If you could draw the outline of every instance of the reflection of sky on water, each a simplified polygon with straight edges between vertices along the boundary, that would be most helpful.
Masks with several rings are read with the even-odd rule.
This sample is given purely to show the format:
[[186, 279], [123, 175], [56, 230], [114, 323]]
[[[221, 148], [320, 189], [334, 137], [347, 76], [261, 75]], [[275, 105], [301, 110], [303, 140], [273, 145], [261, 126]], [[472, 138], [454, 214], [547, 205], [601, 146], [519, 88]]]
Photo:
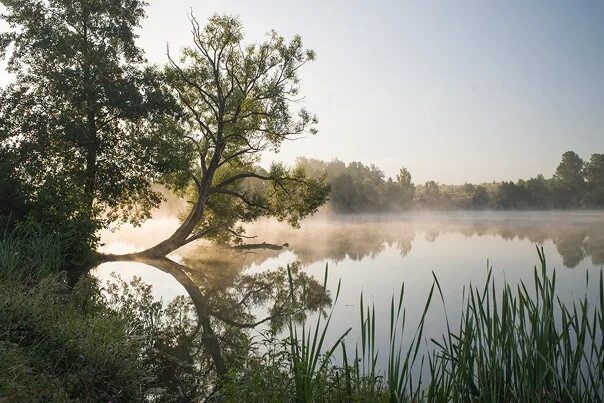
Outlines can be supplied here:
[[178, 296], [187, 294], [182, 285], [175, 280], [170, 274], [164, 272], [142, 263], [132, 262], [110, 262], [102, 264], [93, 270], [93, 274], [100, 280], [102, 285], [105, 285], [107, 281], [113, 281], [111, 276], [114, 272], [124, 281], [129, 282], [135, 277], [141, 277], [145, 283], [153, 285], [152, 292], [154, 298], [158, 300], [161, 299], [166, 303]]

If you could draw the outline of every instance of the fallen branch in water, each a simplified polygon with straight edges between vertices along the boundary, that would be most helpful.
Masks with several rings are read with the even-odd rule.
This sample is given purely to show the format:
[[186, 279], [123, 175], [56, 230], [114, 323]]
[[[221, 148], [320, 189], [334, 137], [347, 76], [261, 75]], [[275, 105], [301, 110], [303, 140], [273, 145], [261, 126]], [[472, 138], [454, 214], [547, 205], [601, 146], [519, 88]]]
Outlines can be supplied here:
[[231, 249], [242, 250], [259, 249], [263, 249], [280, 250], [289, 247], [289, 243], [285, 243], [281, 245], [274, 244], [270, 244], [265, 242], [261, 243], [251, 244], [244, 244], [233, 246], [232, 245]]

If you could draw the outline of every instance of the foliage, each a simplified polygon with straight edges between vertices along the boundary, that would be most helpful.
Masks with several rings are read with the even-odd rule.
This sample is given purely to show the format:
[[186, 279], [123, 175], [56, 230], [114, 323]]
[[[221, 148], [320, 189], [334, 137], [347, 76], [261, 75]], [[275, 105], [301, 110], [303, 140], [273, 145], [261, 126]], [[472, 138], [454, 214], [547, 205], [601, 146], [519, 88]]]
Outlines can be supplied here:
[[377, 212], [386, 211], [402, 211], [410, 206], [415, 194], [415, 186], [412, 181], [410, 172], [405, 168], [401, 168], [395, 179], [390, 178], [386, 179], [384, 173], [374, 165], [366, 166], [359, 162], [353, 162], [347, 165], [343, 162], [337, 159], [327, 162], [301, 157], [298, 160], [298, 164], [304, 166], [311, 177], [319, 178], [325, 175], [329, 183], [331, 190], [330, 205], [336, 212], [343, 213]]
[[76, 197], [59, 184], [52, 190], [47, 187], [39, 190], [36, 200], [32, 200], [26, 192], [22, 191], [22, 184], [12, 178], [4, 181], [0, 178], [0, 187], [5, 186], [10, 189], [11, 183], [15, 184], [14, 191], [3, 195], [8, 199], [9, 210], [0, 215], [0, 229], [7, 231], [14, 231], [22, 237], [26, 237], [30, 233], [42, 233], [54, 239], [65, 268], [79, 267], [88, 263], [91, 257], [91, 253], [98, 240], [95, 233], [99, 228], [99, 222], [91, 218], [82, 207], [81, 200]]
[[424, 202], [430, 204], [439, 201], [441, 198], [441, 194], [439, 186], [435, 181], [427, 181], [424, 185], [422, 191], [421, 196]]
[[0, 148], [0, 217], [10, 217], [15, 220], [22, 219], [26, 214], [28, 210], [27, 205], [27, 194], [28, 192], [25, 188], [23, 183], [16, 178], [16, 165], [12, 160], [11, 155]]
[[315, 58], [314, 51], [304, 49], [300, 36], [295, 36], [290, 42], [272, 30], [264, 42], [256, 44], [245, 42], [242, 25], [237, 18], [225, 15], [214, 15], [204, 27], [191, 15], [194, 46], [183, 49], [181, 60], [175, 60], [169, 55], [170, 64], [165, 70], [166, 82], [183, 111], [178, 132], [182, 141], [187, 143], [194, 151], [187, 160], [186, 168], [171, 176], [167, 182], [174, 189], [184, 192], [192, 207], [182, 224], [171, 237], [143, 253], [155, 257], [163, 256], [179, 247], [203, 237], [224, 241], [240, 242], [244, 232], [238, 223], [251, 221], [261, 217], [275, 217], [296, 226], [302, 218], [314, 213], [327, 199], [329, 190], [323, 178], [309, 178], [302, 166], [287, 167], [276, 162], [267, 171], [259, 167], [260, 157], [264, 152], [277, 152], [282, 144], [306, 133], [315, 134], [317, 118], [299, 105], [299, 70]]
[[0, 397], [10, 397], [10, 401], [18, 403], [39, 402], [70, 402], [74, 401], [69, 396], [60, 382], [53, 376], [46, 373], [45, 368], [40, 366], [39, 359], [28, 349], [24, 349], [17, 344], [4, 341], [0, 341], [0, 386]]
[[562, 159], [555, 172], [554, 177], [554, 183], [562, 204], [563, 206], [568, 205], [577, 205], [584, 190], [585, 180], [584, 173], [585, 163], [577, 154], [569, 150], [562, 155]]
[[583, 201], [587, 206], [600, 207], [604, 207], [604, 154], [592, 154], [590, 159], [585, 168], [585, 174], [586, 184], [588, 191]]
[[490, 201], [490, 197], [486, 188], [486, 187], [479, 185], [474, 188], [472, 193], [471, 206], [474, 208], [484, 208], [488, 206]]
[[[144, 15], [145, 2], [136, 0], [86, 1], [56, 0], [2, 0], [5, 12], [2, 18], [10, 28], [0, 35], [0, 55], [8, 59], [7, 70], [14, 74], [15, 80], [0, 92], [0, 155], [10, 156], [10, 167], [1, 167], [11, 173], [11, 181], [0, 180], [0, 186], [20, 190], [11, 198], [15, 206], [22, 206], [24, 200], [31, 220], [47, 225], [47, 230], [66, 234], [65, 238], [81, 244], [74, 247], [79, 252], [96, 244], [94, 234], [97, 229], [118, 218], [136, 221], [148, 217], [150, 208], [159, 204], [162, 197], [150, 187], [162, 175], [179, 169], [181, 147], [174, 138], [168, 118], [179, 110], [162, 86], [159, 72], [145, 65], [142, 50], [137, 47], [135, 31]], [[52, 222], [66, 222], [72, 229], [66, 232]], [[24, 215], [21, 207], [14, 215]]]
[[[308, 178], [303, 166], [286, 167], [282, 164], [274, 163], [268, 171], [258, 167], [249, 166], [248, 172], [254, 172], [253, 176], [227, 185], [219, 185], [207, 200], [203, 218], [198, 224], [198, 231], [203, 231], [204, 237], [222, 243], [232, 241], [239, 243], [244, 239], [245, 235], [242, 225], [256, 220], [262, 217], [273, 217], [281, 221], [285, 221], [294, 227], [298, 228], [301, 219], [314, 213], [325, 201], [328, 195], [329, 189], [323, 182], [323, 178]], [[220, 184], [241, 173], [240, 169], [234, 172], [229, 169], [223, 169], [215, 174], [215, 181]]]
[[411, 174], [403, 167], [396, 177], [396, 181], [391, 178], [385, 179], [384, 173], [374, 165], [366, 166], [358, 162], [347, 163], [337, 160], [326, 162], [301, 157], [297, 160], [305, 167], [311, 176], [326, 175], [331, 187], [330, 205], [335, 212], [347, 213], [399, 212], [408, 209], [567, 209], [603, 207], [604, 203], [604, 154], [592, 154], [590, 161], [585, 163], [573, 152], [566, 152], [554, 175], [547, 179], [541, 174], [527, 180], [509, 181], [476, 184], [466, 183], [462, 186], [439, 184], [432, 180], [416, 186], [411, 182]]

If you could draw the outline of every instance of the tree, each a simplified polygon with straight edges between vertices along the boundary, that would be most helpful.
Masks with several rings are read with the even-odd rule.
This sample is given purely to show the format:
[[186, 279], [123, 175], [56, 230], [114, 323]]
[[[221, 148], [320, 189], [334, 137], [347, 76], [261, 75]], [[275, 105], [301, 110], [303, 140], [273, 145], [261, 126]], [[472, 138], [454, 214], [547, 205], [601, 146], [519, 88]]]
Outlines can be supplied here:
[[586, 164], [585, 171], [585, 176], [587, 183], [590, 187], [597, 187], [604, 186], [604, 154], [599, 154], [595, 153], [591, 155], [590, 161]]
[[465, 183], [462, 187], [463, 191], [468, 194], [470, 194], [470, 195], [474, 193], [476, 189], [476, 185], [469, 183]]
[[525, 181], [519, 180], [517, 185], [513, 181], [507, 182], [505, 181], [500, 184], [495, 195], [495, 203], [497, 207], [505, 209], [519, 209], [527, 207], [526, 192]]
[[415, 186], [412, 181], [411, 173], [405, 167], [400, 168], [399, 172], [396, 177], [396, 183], [398, 188], [399, 194], [399, 202], [401, 207], [408, 207], [412, 201], [415, 195]]
[[363, 203], [362, 197], [356, 184], [348, 173], [344, 173], [330, 178], [331, 194], [331, 202], [335, 211], [342, 213], [351, 213], [360, 212], [364, 207], [368, 207]]
[[583, 185], [585, 180], [584, 175], [584, 171], [585, 163], [575, 152], [569, 151], [562, 154], [562, 159], [555, 172], [554, 177], [558, 180], [570, 186], [579, 187]]
[[589, 206], [604, 206], [604, 154], [599, 154], [595, 153], [591, 155], [590, 161], [586, 164], [585, 171], [585, 175], [588, 192], [584, 201]]
[[472, 196], [471, 202], [471, 206], [475, 208], [486, 208], [489, 204], [490, 198], [486, 188], [482, 185], [474, 186], [474, 190]]
[[317, 119], [303, 108], [295, 108], [299, 95], [299, 70], [314, 58], [314, 52], [303, 48], [301, 39], [297, 36], [288, 42], [273, 31], [265, 42], [258, 44], [245, 44], [242, 25], [236, 17], [215, 15], [203, 29], [195, 18], [191, 16], [194, 46], [184, 50], [180, 61], [176, 61], [168, 53], [169, 63], [165, 73], [171, 90], [184, 110], [179, 131], [181, 138], [190, 143], [196, 156], [188, 159], [186, 168], [172, 179], [172, 187], [185, 193], [192, 204], [192, 208], [172, 236], [140, 254], [146, 256], [164, 256], [174, 250], [201, 237], [240, 242], [245, 235], [238, 223], [252, 221], [260, 217], [275, 217], [296, 226], [303, 217], [313, 213], [327, 200], [329, 189], [324, 178], [309, 178], [301, 164], [291, 168], [275, 163], [267, 170], [257, 167], [261, 153], [271, 151], [276, 152], [282, 143], [308, 132], [314, 135]]
[[427, 181], [424, 185], [423, 195], [426, 200], [429, 201], [436, 201], [440, 199], [441, 195], [439, 185], [434, 181]]
[[582, 199], [585, 188], [585, 180], [584, 171], [585, 163], [576, 153], [569, 151], [562, 154], [562, 159], [555, 172], [554, 177], [555, 185], [558, 195], [560, 203], [566, 207], [579, 205], [579, 201]]
[[43, 198], [45, 203], [62, 204], [64, 194], [72, 200], [71, 207], [94, 223], [88, 232], [77, 237], [91, 237], [95, 229], [118, 217], [136, 220], [147, 217], [150, 209], [161, 201], [160, 195], [151, 189], [151, 183], [164, 173], [171, 172], [180, 160], [171, 130], [165, 129], [166, 115], [177, 112], [176, 105], [162, 88], [157, 71], [144, 65], [143, 51], [135, 45], [136, 31], [144, 14], [144, 0], [0, 0], [7, 12], [1, 17], [10, 25], [10, 30], [0, 34], [0, 55], [8, 57], [8, 69], [17, 79], [0, 93], [0, 148], [11, 149], [17, 160], [17, 178], [32, 188], [32, 199]]
[[527, 180], [525, 184], [527, 201], [529, 207], [534, 208], [540, 209], [547, 208], [551, 201], [551, 194], [550, 194], [547, 182], [542, 174], [540, 174], [535, 177]]
[[20, 220], [27, 214], [28, 208], [28, 202], [27, 191], [22, 183], [17, 179], [15, 174], [17, 169], [12, 157], [6, 150], [0, 149], [0, 218], [8, 217], [12, 220]]

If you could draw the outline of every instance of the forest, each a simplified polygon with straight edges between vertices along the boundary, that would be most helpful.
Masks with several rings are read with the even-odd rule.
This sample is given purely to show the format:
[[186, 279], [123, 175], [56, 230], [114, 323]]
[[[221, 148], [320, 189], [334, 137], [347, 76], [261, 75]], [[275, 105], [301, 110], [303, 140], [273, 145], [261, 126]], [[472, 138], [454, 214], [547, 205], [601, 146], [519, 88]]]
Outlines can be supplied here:
[[354, 213], [399, 212], [411, 209], [462, 210], [467, 209], [524, 210], [573, 209], [599, 209], [604, 207], [604, 154], [593, 153], [587, 162], [574, 152], [568, 151], [562, 155], [562, 159], [551, 177], [541, 175], [525, 180], [457, 185], [440, 184], [434, 181], [428, 181], [422, 184], [414, 184], [410, 172], [405, 168], [401, 168], [395, 178], [390, 177], [386, 178], [384, 172], [373, 164], [366, 166], [359, 162], [344, 163], [338, 159], [328, 162], [301, 157], [297, 160], [313, 176], [318, 177], [326, 175], [331, 191], [329, 204], [333, 212], [346, 214]]

